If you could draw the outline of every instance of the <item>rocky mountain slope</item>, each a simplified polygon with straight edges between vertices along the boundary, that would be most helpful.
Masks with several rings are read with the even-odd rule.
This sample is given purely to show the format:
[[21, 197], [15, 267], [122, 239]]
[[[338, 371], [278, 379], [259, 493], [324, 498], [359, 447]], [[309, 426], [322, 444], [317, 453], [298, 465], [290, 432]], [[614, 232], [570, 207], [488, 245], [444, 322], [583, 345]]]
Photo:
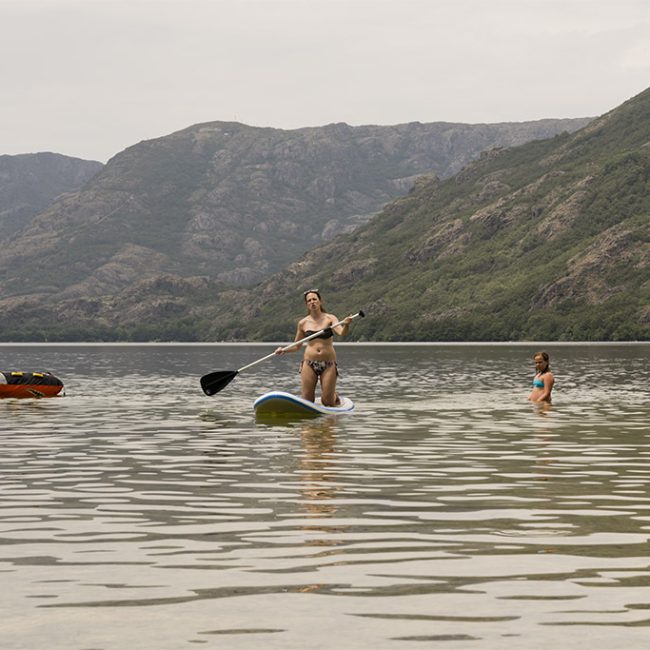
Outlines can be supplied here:
[[2, 337], [13, 339], [69, 339], [288, 340], [303, 309], [302, 290], [315, 286], [323, 290], [329, 308], [340, 316], [363, 307], [369, 316], [355, 324], [351, 338], [375, 340], [587, 340], [650, 339], [650, 89], [577, 131], [511, 148], [491, 149], [449, 178], [420, 177], [409, 192], [389, 204], [368, 223], [308, 251], [301, 258], [252, 288], [236, 288], [210, 276], [183, 277], [176, 273], [159, 273], [127, 283], [114, 295], [35, 294], [3, 298], [0, 304], [6, 317]]
[[17, 234], [0, 241], [0, 285], [2, 295], [41, 298], [46, 295], [55, 300], [106, 297], [135, 287], [138, 282], [170, 274], [178, 280], [202, 276], [228, 286], [249, 286], [279, 270], [315, 246], [365, 222], [387, 202], [407, 192], [417, 175], [432, 174], [447, 178], [484, 150], [497, 146], [507, 146], [574, 130], [588, 122], [584, 120], [549, 120], [514, 124], [472, 125], [437, 123], [355, 127], [342, 124], [288, 131], [219, 122], [197, 125], [165, 137], [136, 144], [110, 160], [99, 174], [78, 191], [64, 195]]
[[75, 158], [53, 153], [44, 153], [13, 155], [0, 155], [0, 244], [28, 227], [33, 217], [46, 209], [51, 202], [60, 194], [77, 190], [99, 172], [103, 167], [102, 163]]
[[577, 132], [507, 150], [490, 152], [451, 179], [419, 181], [409, 195], [392, 203], [367, 226], [315, 250], [255, 290], [256, 300], [241, 299], [237, 310], [218, 309], [213, 318], [212, 337], [288, 339], [301, 306], [301, 290], [314, 286], [322, 288], [337, 316], [364, 307], [370, 316], [356, 325], [354, 336], [377, 340], [650, 340], [650, 93], [649, 89]]

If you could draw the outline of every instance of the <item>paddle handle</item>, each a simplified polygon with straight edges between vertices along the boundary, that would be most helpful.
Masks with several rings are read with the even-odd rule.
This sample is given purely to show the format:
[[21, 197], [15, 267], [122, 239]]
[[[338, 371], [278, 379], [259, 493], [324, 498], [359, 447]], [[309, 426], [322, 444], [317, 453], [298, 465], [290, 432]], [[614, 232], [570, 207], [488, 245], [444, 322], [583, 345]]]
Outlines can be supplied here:
[[[344, 324], [345, 319], [327, 327], [304, 338], [294, 342], [282, 348], [282, 351], [286, 351], [289, 349], [302, 344], [321, 335], [327, 329], [337, 327]], [[238, 373], [255, 365], [275, 356], [277, 355], [275, 351], [241, 368], [237, 371]], [[359, 312], [351, 316], [351, 318], [362, 317], [366, 316], [361, 309]]]

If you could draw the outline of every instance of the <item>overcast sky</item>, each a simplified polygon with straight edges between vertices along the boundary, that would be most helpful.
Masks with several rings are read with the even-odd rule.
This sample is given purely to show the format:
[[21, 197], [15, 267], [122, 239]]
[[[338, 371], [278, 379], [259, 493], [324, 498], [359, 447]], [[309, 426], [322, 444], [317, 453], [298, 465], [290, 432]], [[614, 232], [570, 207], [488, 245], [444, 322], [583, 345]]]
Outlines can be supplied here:
[[650, 0], [0, 0], [0, 154], [51, 151], [103, 162], [137, 141], [165, 135], [199, 122], [233, 120], [253, 125], [292, 128], [342, 122], [354, 125], [444, 121], [476, 123], [601, 115], [650, 86]]

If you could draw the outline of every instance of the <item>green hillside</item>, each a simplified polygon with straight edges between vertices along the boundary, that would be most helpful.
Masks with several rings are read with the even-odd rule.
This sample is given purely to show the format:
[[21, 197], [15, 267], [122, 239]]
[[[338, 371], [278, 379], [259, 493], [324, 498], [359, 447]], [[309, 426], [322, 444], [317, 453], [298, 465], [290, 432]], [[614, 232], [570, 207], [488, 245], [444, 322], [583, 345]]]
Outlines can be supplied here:
[[[235, 143], [224, 125], [197, 128], [139, 146], [110, 162], [92, 185], [46, 214], [0, 259], [5, 262], [2, 340], [290, 340], [303, 309], [302, 291], [316, 287], [322, 291], [328, 309], [339, 317], [364, 308], [368, 317], [355, 323], [350, 338], [378, 341], [650, 340], [650, 93], [649, 89], [577, 131], [514, 147], [492, 148], [450, 177], [412, 176], [412, 161], [419, 158], [421, 126], [405, 128], [409, 145], [408, 170], [402, 166], [392, 178], [409, 179], [412, 188], [357, 229], [316, 246], [313, 237], [299, 238], [300, 227], [322, 232], [324, 213], [309, 210], [308, 193], [315, 190], [324, 211], [346, 199], [360, 200], [349, 179], [365, 177], [365, 160], [374, 160], [375, 172], [395, 153], [395, 133], [359, 131], [336, 125], [318, 133], [277, 134], [270, 150], [266, 131], [244, 129]], [[90, 270], [69, 285], [66, 275], [80, 272], [79, 261], [52, 281], [65, 289], [42, 288], [43, 269], [31, 266], [32, 282], [40, 281], [39, 292], [19, 293], [10, 273], [18, 276], [40, 250], [45, 261], [67, 254], [72, 246]], [[288, 230], [292, 247], [307, 252], [282, 268], [278, 264], [280, 249], [288, 246], [280, 215], [293, 200], [300, 215]], [[331, 205], [309, 161], [318, 159], [344, 190]], [[221, 210], [239, 198], [264, 206], [268, 215]], [[237, 280], [253, 267], [267, 279], [250, 288]], [[300, 178], [300, 192], [281, 195], [276, 181], [285, 173], [289, 185]], [[184, 231], [173, 216], [189, 201], [195, 206]], [[167, 162], [175, 153], [185, 152], [171, 172]], [[213, 151], [215, 130], [219, 130], [218, 150]], [[292, 163], [301, 151], [302, 166]], [[389, 186], [379, 183], [378, 197]], [[355, 161], [343, 167], [337, 161]], [[192, 160], [204, 161], [195, 169]]]
[[287, 338], [301, 309], [301, 291], [310, 287], [320, 287], [331, 309], [339, 316], [362, 307], [370, 316], [355, 326], [353, 336], [375, 340], [649, 340], [650, 331], [650, 89], [572, 135], [564, 135], [512, 149], [492, 151], [454, 177], [443, 181], [421, 181], [408, 196], [391, 204], [367, 226], [307, 254], [303, 259], [255, 290], [256, 299], [230, 317], [225, 312], [211, 332], [212, 338]]
[[[354, 127], [342, 124], [292, 130], [252, 127], [237, 123], [215, 122], [195, 125], [172, 134], [133, 145], [110, 160], [100, 173], [76, 192], [68, 192], [20, 228], [2, 229], [2, 195], [0, 191], [0, 288], [3, 298], [47, 294], [51, 301], [114, 295], [144, 279], [170, 274], [183, 278], [204, 276], [230, 286], [252, 286], [300, 257], [304, 252], [368, 221], [388, 202], [406, 193], [416, 177], [425, 173], [450, 176], [489, 147], [518, 144], [580, 128], [591, 121], [587, 118], [484, 125], [468, 125], [444, 123]], [[56, 269], [56, 273], [45, 274], [44, 269]]]

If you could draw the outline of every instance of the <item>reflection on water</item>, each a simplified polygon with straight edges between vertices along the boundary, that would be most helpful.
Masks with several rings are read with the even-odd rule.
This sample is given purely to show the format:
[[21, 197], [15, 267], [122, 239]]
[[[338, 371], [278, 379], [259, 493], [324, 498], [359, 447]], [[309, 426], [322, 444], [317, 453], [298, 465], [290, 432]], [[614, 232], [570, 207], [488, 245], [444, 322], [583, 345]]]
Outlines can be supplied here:
[[552, 408], [542, 410], [526, 402], [535, 346], [379, 346], [341, 345], [341, 391], [358, 402], [354, 415], [275, 423], [254, 422], [252, 400], [270, 388], [297, 391], [296, 359], [280, 358], [236, 378], [219, 396], [205, 398], [197, 378], [210, 370], [237, 368], [267, 352], [252, 346], [0, 346], [4, 367], [48, 368], [66, 381], [67, 397], [47, 400], [6, 400], [0, 403], [3, 454], [0, 458], [0, 563], [3, 648], [105, 649], [210, 647], [229, 648], [506, 648], [646, 648], [650, 621], [650, 422], [648, 346], [549, 346], [557, 381]]

